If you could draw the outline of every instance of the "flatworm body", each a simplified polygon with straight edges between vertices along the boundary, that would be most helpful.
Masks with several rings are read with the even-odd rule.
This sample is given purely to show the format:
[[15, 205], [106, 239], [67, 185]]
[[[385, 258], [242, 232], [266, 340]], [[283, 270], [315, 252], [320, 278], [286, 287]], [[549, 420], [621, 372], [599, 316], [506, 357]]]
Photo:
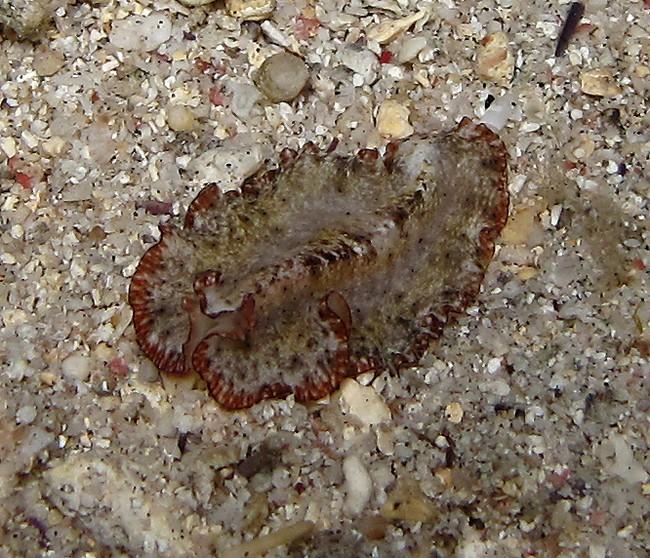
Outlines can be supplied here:
[[261, 400], [294, 394], [298, 401], [316, 400], [334, 391], [343, 379], [366, 371], [415, 365], [445, 325], [475, 298], [494, 249], [494, 241], [508, 217], [507, 152], [499, 138], [485, 126], [465, 119], [452, 131], [435, 138], [414, 138], [389, 146], [383, 158], [375, 150], [363, 150], [353, 157], [340, 157], [331, 150], [322, 154], [311, 144], [300, 153], [283, 150], [279, 168], [259, 173], [245, 182], [240, 191], [222, 194], [216, 184], [204, 188], [190, 205], [182, 228], [161, 225], [161, 240], [145, 253], [132, 280], [129, 295], [137, 338], [142, 349], [162, 371], [173, 374], [200, 373], [213, 397], [226, 409], [246, 408]]

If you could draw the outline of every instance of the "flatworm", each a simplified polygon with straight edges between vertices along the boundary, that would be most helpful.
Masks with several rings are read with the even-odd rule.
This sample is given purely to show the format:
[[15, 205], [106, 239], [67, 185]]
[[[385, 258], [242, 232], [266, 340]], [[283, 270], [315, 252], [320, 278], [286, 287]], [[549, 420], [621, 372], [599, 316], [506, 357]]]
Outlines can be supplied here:
[[229, 410], [249, 407], [263, 399], [284, 397], [293, 392], [297, 401], [316, 400], [334, 391], [344, 378], [369, 371], [415, 365], [445, 326], [477, 296], [487, 265], [493, 256], [495, 239], [507, 220], [507, 150], [498, 136], [483, 125], [464, 119], [454, 130], [434, 138], [420, 137], [389, 145], [383, 158], [376, 150], [363, 149], [354, 157], [337, 156], [333, 147], [323, 154], [311, 143], [299, 154], [286, 148], [280, 155], [280, 168], [263, 171], [245, 181], [240, 190], [222, 193], [216, 184], [205, 187], [189, 206], [183, 227], [161, 225], [161, 239], [144, 254], [133, 277], [129, 293], [138, 344], [161, 371], [173, 374], [199, 373], [216, 401]]

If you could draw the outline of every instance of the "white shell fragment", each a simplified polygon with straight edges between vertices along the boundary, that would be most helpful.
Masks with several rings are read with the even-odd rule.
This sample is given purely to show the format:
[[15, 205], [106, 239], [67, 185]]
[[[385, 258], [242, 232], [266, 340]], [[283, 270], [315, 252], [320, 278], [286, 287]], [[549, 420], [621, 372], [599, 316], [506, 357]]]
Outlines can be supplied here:
[[365, 466], [361, 460], [357, 455], [352, 455], [345, 458], [343, 462], [343, 472], [345, 479], [345, 487], [346, 491], [345, 506], [346, 511], [351, 515], [357, 515], [361, 513], [368, 503], [372, 494], [372, 480]]
[[240, 19], [252, 21], [262, 20], [268, 18], [274, 11], [276, 7], [276, 0], [226, 0], [226, 8], [229, 15]]
[[285, 48], [291, 49], [292, 45], [292, 41], [275, 25], [269, 20], [267, 20], [262, 22], [260, 26], [264, 34], [270, 42], [274, 43]]
[[8, 158], [14, 157], [17, 153], [16, 148], [16, 141], [11, 137], [7, 137], [0, 139], [0, 149], [6, 156]]
[[485, 112], [481, 120], [493, 130], [498, 131], [504, 128], [509, 121], [514, 120], [521, 120], [521, 109], [514, 105], [511, 94], [506, 93], [495, 100]]
[[204, 152], [190, 163], [189, 169], [201, 184], [217, 182], [223, 190], [227, 190], [237, 188], [242, 180], [250, 176], [260, 169], [265, 159], [269, 154], [269, 148], [263, 144], [251, 144], [246, 146], [234, 145], [226, 145]]
[[428, 11], [422, 10], [410, 16], [395, 20], [391, 20], [383, 22], [369, 29], [367, 33], [367, 39], [376, 41], [382, 45], [391, 41], [418, 21], [428, 15]]
[[171, 37], [172, 24], [168, 16], [160, 12], [154, 12], [145, 17], [137, 15], [132, 15], [123, 20], [115, 21], [109, 35], [109, 40], [115, 47], [127, 50], [134, 50], [148, 52], [156, 49]]
[[514, 71], [514, 57], [511, 52], [508, 43], [508, 37], [503, 31], [487, 35], [482, 41], [477, 54], [476, 70], [479, 77], [505, 87], [509, 85], [512, 79]]
[[73, 354], [64, 359], [61, 364], [61, 368], [64, 376], [82, 381], [87, 380], [90, 374], [91, 359], [87, 356], [77, 354]]
[[397, 62], [402, 63], [408, 62], [415, 58], [427, 45], [427, 39], [424, 37], [418, 36], [416, 37], [411, 37], [405, 40], [404, 41], [399, 49], [397, 56]]
[[391, 413], [383, 398], [378, 394], [372, 386], [365, 387], [361, 385], [354, 379], [345, 379], [341, 386], [341, 405], [344, 412], [353, 415], [361, 421], [365, 426], [369, 426], [385, 422], [391, 420]]
[[227, 85], [227, 89], [232, 99], [230, 108], [235, 116], [244, 120], [249, 117], [255, 106], [262, 96], [257, 88], [250, 84], [231, 81]]
[[354, 45], [346, 48], [339, 55], [342, 64], [362, 77], [364, 83], [371, 84], [376, 80], [380, 67], [379, 61], [376, 55], [370, 50]]
[[609, 441], [615, 454], [613, 462], [608, 468], [608, 472], [619, 477], [629, 483], [643, 483], [647, 481], [649, 476], [641, 463], [635, 459], [634, 454], [630, 446], [622, 435], [613, 432], [609, 437]]
[[19, 408], [16, 413], [16, 424], [31, 424], [37, 416], [37, 411], [35, 405], [26, 405]]

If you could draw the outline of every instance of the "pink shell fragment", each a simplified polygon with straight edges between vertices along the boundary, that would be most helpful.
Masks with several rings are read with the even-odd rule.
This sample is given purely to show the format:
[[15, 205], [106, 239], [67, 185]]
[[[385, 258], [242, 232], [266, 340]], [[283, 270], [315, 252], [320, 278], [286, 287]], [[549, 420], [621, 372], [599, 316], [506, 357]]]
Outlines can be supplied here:
[[138, 344], [162, 371], [173, 374], [200, 373], [213, 397], [226, 409], [247, 408], [263, 399], [284, 397], [293, 392], [297, 401], [316, 400], [334, 391], [343, 379], [366, 371], [415, 365], [444, 327], [475, 298], [494, 250], [494, 242], [508, 217], [507, 152], [499, 138], [485, 126], [464, 120], [452, 131], [433, 138], [420, 137], [389, 145], [383, 158], [374, 150], [363, 150], [353, 157], [341, 157], [334, 152], [336, 145], [323, 153], [310, 144], [299, 154], [287, 149], [280, 154], [280, 168], [259, 173], [245, 182], [240, 191], [222, 194], [216, 185], [207, 186], [190, 205], [183, 227], [162, 226], [160, 240], [145, 253], [133, 278], [129, 294]]

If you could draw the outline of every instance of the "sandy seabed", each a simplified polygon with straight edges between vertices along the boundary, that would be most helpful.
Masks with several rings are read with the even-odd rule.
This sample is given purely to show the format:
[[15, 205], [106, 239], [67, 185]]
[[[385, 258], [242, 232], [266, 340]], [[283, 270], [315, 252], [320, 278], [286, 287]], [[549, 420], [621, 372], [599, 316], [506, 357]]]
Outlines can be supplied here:
[[[648, 556], [650, 521], [648, 227], [650, 132], [650, 8], [647, 1], [613, 2], [590, 0], [565, 52], [555, 57], [556, 41], [569, 7], [566, 2], [531, 0], [296, 0], [245, 0], [188, 7], [175, 1], [46, 3], [26, 0], [0, 0], [0, 219], [0, 557], [246, 556], [262, 550], [275, 557], [560, 557], [619, 558]], [[180, 222], [191, 199], [209, 181], [231, 190], [262, 166], [275, 164], [279, 150], [312, 141], [324, 148], [336, 137], [342, 153], [386, 145], [392, 137], [436, 133], [453, 127], [466, 115], [497, 130], [510, 151], [510, 215], [476, 303], [444, 335], [416, 369], [359, 377], [325, 400], [306, 406], [287, 400], [265, 402], [235, 414], [220, 410], [198, 378], [162, 378], [136, 345], [127, 298], [130, 277], [146, 248], [156, 241], [160, 221]], [[310, 71], [307, 87], [291, 102], [272, 102], [256, 87], [255, 74], [266, 58], [285, 49], [300, 55]], [[262, 20], [244, 21], [251, 8]]]

